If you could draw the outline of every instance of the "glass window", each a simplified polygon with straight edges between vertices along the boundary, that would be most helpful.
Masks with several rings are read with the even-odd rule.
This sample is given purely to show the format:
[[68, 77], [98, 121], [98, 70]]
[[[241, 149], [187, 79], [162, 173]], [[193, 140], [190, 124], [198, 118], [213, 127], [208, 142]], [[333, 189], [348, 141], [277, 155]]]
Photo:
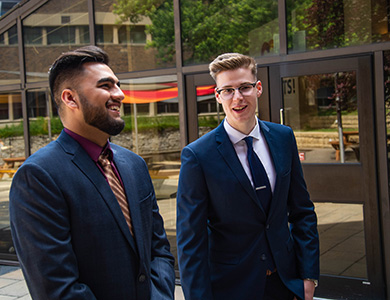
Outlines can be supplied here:
[[214, 92], [215, 84], [213, 85], [196, 86], [197, 111], [198, 113], [198, 133], [200, 137], [218, 126], [225, 116], [222, 105], [217, 102]]
[[23, 133], [23, 123], [21, 119], [22, 115], [21, 100], [21, 94], [18, 92], [2, 92], [0, 95], [0, 177], [0, 187], [2, 192], [0, 194], [0, 234], [1, 238], [0, 249], [0, 257], [8, 259], [16, 259], [16, 255], [11, 236], [9, 217], [9, 191], [12, 181], [13, 176], [24, 159], [25, 151]]
[[328, 49], [390, 41], [388, 19], [388, 6], [387, 2], [379, 0], [368, 1], [362, 0], [347, 1], [333, 0], [328, 1], [310, 0], [286, 1], [288, 36], [288, 49], [290, 53], [295, 52]]
[[[385, 93], [385, 102], [386, 124], [387, 134], [386, 138], [387, 142], [388, 164], [388, 169], [389, 179], [390, 177], [390, 51], [385, 51], [384, 54], [384, 77], [385, 83], [384, 81]], [[390, 189], [390, 179], [389, 181], [389, 191]]]
[[20, 2], [20, 0], [8, 0], [6, 1], [0, 1], [0, 16], [4, 15], [6, 13], [13, 8], [16, 4]]
[[48, 27], [46, 28], [47, 34], [47, 45], [55, 45], [55, 44], [59, 45], [66, 44], [75, 44], [75, 27], [65, 26], [67, 27]]
[[[222, 0], [212, 1], [203, 1], [181, 0], [181, 14], [182, 36], [184, 63], [187, 65], [193, 64], [208, 63], [214, 58], [220, 54], [226, 52], [238, 52], [256, 57], [268, 55], [274, 55], [279, 53], [279, 31], [278, 8], [278, 1], [272, 0], [257, 1], [253, 0], [231, 1]], [[154, 28], [158, 32], [163, 32], [166, 26], [162, 23], [160, 28]]]
[[115, 57], [115, 62], [113, 59], [111, 66], [116, 73], [121, 73], [133, 71], [174, 67], [175, 63], [174, 26], [173, 17], [173, 0], [165, 1], [161, 1], [159, 5], [151, 2], [147, 4], [143, 2], [134, 1], [130, 6], [126, 5], [126, 1], [102, 0], [94, 0], [95, 14], [95, 23], [97, 45], [105, 50], [111, 57]]
[[349, 163], [358, 162], [360, 158], [359, 143], [359, 131], [356, 82], [356, 71], [289, 77], [283, 78], [283, 92], [284, 110], [282, 118], [285, 125], [290, 126], [294, 131], [297, 141], [300, 158], [303, 163]]
[[89, 24], [87, 0], [71, 0], [67, 1], [55, 0], [51, 0], [23, 20], [23, 32], [25, 44], [26, 78], [28, 82], [47, 81], [49, 68], [52, 63], [61, 53], [87, 45], [90, 41], [89, 36]]
[[[22, 108], [21, 97], [20, 93], [0, 93], [0, 120], [4, 120], [9, 121], [17, 120], [22, 118]], [[4, 124], [9, 125], [7, 122]], [[0, 136], [1, 138], [1, 133]]]
[[49, 89], [42, 88], [44, 89], [27, 90], [27, 105], [29, 125], [30, 135], [31, 152], [33, 153], [50, 142], [58, 136], [63, 128], [63, 126], [58, 116], [57, 111], [51, 100]]
[[144, 26], [132, 26], [130, 32], [130, 39], [131, 43], [138, 44], [145, 44], [146, 42], [147, 37], [146, 34], [146, 27]]
[[[119, 135], [111, 137], [112, 142], [129, 149], [143, 157], [148, 166], [155, 190], [160, 212], [164, 220], [164, 224], [170, 243], [172, 252], [175, 256], [177, 263], [176, 240], [176, 196], [180, 166], [180, 154], [181, 150], [180, 139], [179, 116], [178, 107], [177, 75], [121, 80], [121, 87], [125, 95], [122, 108], [122, 115], [126, 123], [125, 128]], [[175, 270], [179, 270], [176, 263]]]
[[19, 58], [17, 30], [15, 25], [0, 35], [0, 53], [1, 51], [0, 60], [0, 85], [16, 84], [20, 83], [20, 77]]
[[146, 43], [146, 39], [145, 26], [120, 26], [118, 30], [118, 36], [120, 45], [121, 44], [131, 44], [129, 43], [136, 44], [144, 44]]
[[321, 274], [367, 279], [367, 264], [366, 259], [363, 208], [363, 204], [347, 204], [326, 202], [324, 203], [315, 203], [315, 207], [318, 219], [318, 227], [320, 242], [320, 258]]
[[25, 27], [24, 30], [24, 41], [25, 45], [42, 45], [42, 32], [43, 28], [41, 27]]

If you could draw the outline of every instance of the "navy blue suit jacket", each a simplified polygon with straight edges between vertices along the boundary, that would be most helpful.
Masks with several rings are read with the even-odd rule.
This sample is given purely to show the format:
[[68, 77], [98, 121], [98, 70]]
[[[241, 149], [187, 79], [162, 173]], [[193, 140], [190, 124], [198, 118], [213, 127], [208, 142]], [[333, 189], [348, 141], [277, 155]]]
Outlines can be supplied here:
[[181, 283], [187, 300], [223, 300], [230, 299], [245, 300], [262, 299], [266, 277], [267, 261], [267, 243], [272, 254], [278, 272], [285, 285], [298, 296], [303, 298], [303, 278], [319, 279], [319, 248], [316, 216], [312, 202], [307, 191], [298, 155], [294, 134], [290, 128], [282, 125], [260, 121], [260, 126], [270, 151], [276, 172], [276, 182], [268, 216], [264, 212], [256, 198], [254, 190], [237, 156], [233, 146], [222, 124], [214, 130], [190, 144], [183, 149], [177, 200], [177, 238]]
[[127, 149], [111, 144], [114, 155], [114, 162], [123, 181], [129, 204], [134, 232], [134, 239], [131, 235], [118, 203], [104, 176], [83, 148], [71, 137], [63, 131], [57, 140], [44, 147], [28, 158], [15, 174], [10, 192], [10, 214], [12, 235], [21, 266], [29, 289], [33, 299], [51, 300], [80, 299], [122, 300], [137, 299], [173, 299], [174, 287], [174, 260], [171, 254], [162, 219], [159, 213], [154, 191], [147, 167], [142, 158]]

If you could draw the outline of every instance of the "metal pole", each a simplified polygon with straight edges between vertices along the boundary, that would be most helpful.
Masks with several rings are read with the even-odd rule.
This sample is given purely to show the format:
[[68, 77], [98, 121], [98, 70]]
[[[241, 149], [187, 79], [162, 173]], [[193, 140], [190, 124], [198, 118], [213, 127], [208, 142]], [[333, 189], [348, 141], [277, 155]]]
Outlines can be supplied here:
[[137, 114], [137, 108], [136, 103], [133, 103], [134, 115], [134, 119], [135, 135], [135, 153], [138, 154], [139, 154], [138, 137], [138, 131]]
[[340, 161], [341, 163], [345, 163], [345, 152], [343, 134], [342, 122], [340, 97], [339, 96], [338, 86], [337, 85], [338, 73], [335, 73], [335, 83], [336, 103], [337, 121], [338, 127], [339, 145], [340, 157]]

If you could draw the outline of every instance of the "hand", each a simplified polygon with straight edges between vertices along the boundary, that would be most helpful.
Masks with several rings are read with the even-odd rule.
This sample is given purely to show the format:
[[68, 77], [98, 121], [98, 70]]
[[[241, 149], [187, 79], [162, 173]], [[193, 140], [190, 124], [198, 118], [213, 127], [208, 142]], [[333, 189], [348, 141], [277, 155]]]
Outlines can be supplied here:
[[[313, 300], [314, 293], [315, 289], [315, 285], [313, 281], [304, 279], [303, 282], [304, 280], [304, 300]], [[294, 300], [298, 300], [295, 298], [294, 296]]]

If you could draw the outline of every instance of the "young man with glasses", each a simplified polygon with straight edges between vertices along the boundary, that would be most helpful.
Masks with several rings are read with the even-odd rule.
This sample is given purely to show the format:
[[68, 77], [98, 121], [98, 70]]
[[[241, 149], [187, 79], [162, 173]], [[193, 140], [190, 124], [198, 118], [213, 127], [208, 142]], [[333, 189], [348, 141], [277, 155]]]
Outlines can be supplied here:
[[235, 53], [227, 53], [219, 56], [209, 65], [210, 73], [216, 82], [215, 97], [223, 107], [226, 118], [217, 128], [184, 148], [182, 152], [182, 160], [177, 199], [177, 236], [179, 263], [182, 285], [186, 299], [213, 300], [261, 300], [276, 299], [280, 300], [299, 299], [312, 300], [319, 275], [319, 247], [316, 215], [305, 184], [293, 132], [289, 127], [259, 120], [256, 116], [257, 99], [262, 94], [262, 84], [257, 79], [257, 67], [253, 58]]

